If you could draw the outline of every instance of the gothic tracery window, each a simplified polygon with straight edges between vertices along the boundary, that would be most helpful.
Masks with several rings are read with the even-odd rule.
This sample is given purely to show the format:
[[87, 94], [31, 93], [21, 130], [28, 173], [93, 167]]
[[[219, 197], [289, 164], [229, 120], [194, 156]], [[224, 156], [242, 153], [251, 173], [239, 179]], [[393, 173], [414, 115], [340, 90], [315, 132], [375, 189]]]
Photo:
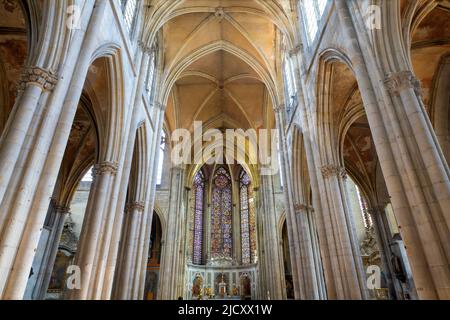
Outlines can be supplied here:
[[255, 218], [253, 204], [253, 200], [250, 177], [248, 175], [243, 169], [240, 178], [240, 202], [241, 224], [241, 237], [242, 259], [242, 264], [250, 264], [255, 262], [256, 251], [255, 224]]
[[194, 219], [193, 242], [193, 264], [201, 264], [202, 262], [203, 233], [203, 216], [204, 194], [204, 189], [205, 185], [203, 172], [199, 171], [194, 178]]
[[221, 167], [215, 173], [213, 181], [212, 206], [211, 219], [211, 258], [232, 258], [232, 205], [231, 178], [228, 172], [225, 168]]
[[155, 79], [156, 61], [156, 53], [154, 49], [153, 51], [150, 58], [147, 75], [145, 82], [145, 88], [147, 97], [150, 101], [152, 96]]
[[303, 7], [302, 13], [305, 28], [309, 43], [312, 43], [314, 40], [318, 31], [319, 26], [319, 22], [324, 14], [327, 4], [328, 0], [304, 0], [301, 2]]
[[125, 24], [130, 34], [132, 34], [135, 23], [137, 16], [137, 11], [138, 1], [136, 0], [122, 0], [121, 2], [123, 14], [124, 16]]
[[166, 134], [164, 130], [162, 132], [161, 139], [159, 155], [157, 171], [157, 182], [156, 180], [157, 185], [161, 185], [162, 181], [163, 169], [165, 152], [166, 148]]
[[287, 109], [286, 110], [288, 114], [286, 115], [289, 115], [291, 111], [295, 108], [296, 98], [296, 81], [294, 71], [294, 69], [292, 65], [292, 59], [287, 55], [286, 55], [284, 60], [283, 67], [283, 74], [285, 85], [285, 89], [287, 105]]

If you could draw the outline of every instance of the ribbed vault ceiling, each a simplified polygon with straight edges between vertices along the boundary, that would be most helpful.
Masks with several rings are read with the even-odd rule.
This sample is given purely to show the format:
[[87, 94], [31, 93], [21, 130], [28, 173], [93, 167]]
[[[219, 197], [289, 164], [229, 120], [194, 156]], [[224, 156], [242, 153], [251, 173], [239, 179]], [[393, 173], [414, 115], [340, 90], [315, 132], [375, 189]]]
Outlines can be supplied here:
[[194, 121], [202, 121], [207, 128], [274, 128], [273, 102], [280, 96], [278, 73], [280, 59], [278, 55], [281, 41], [280, 16], [271, 15], [268, 5], [284, 14], [283, 7], [278, 2], [272, 1], [263, 2], [250, 0], [246, 1], [225, 0], [219, 1], [187, 0], [173, 8], [166, 23], [161, 27], [164, 41], [164, 85], [171, 90], [166, 94], [167, 100], [166, 122], [170, 130], [181, 128], [191, 129]]

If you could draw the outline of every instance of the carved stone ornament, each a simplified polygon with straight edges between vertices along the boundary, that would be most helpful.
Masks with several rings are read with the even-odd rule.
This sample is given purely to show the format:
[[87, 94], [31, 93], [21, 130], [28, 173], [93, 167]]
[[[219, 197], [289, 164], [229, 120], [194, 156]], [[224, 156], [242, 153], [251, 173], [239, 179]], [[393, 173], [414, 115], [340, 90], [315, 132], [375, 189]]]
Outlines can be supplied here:
[[345, 179], [346, 177], [346, 172], [345, 168], [339, 166], [333, 165], [325, 165], [327, 166], [323, 166], [321, 169], [322, 174], [325, 179], [335, 176], [339, 176]]
[[220, 7], [218, 7], [217, 9], [216, 7], [215, 13], [215, 17], [219, 19], [220, 20], [222, 20], [224, 18], [225, 14], [224, 9]]
[[108, 173], [112, 175], [114, 175], [116, 174], [118, 169], [118, 165], [115, 163], [106, 161], [106, 162], [101, 163], [94, 166], [94, 168], [93, 172], [94, 176], [100, 176]]
[[283, 112], [285, 109], [285, 105], [283, 104], [278, 105], [280, 106], [274, 107], [274, 112], [277, 113]]
[[314, 209], [312, 207], [305, 204], [294, 204], [294, 209], [296, 214], [300, 214], [305, 212], [306, 211], [314, 211]]
[[127, 212], [131, 212], [137, 210], [135, 211], [142, 212], [145, 210], [145, 204], [142, 202], [132, 202], [134, 203], [127, 204], [126, 209]]
[[65, 206], [58, 205], [57, 207], [56, 205], [56, 212], [63, 215], [70, 213], [70, 208]]
[[40, 87], [45, 91], [52, 91], [56, 85], [58, 80], [56, 74], [50, 71], [37, 67], [26, 67], [22, 72], [21, 77], [18, 84], [18, 91], [24, 91], [27, 86], [32, 84], [36, 85]]
[[414, 90], [418, 96], [421, 96], [421, 85], [419, 80], [415, 77], [411, 71], [402, 71], [398, 72], [395, 72], [387, 74], [384, 82], [389, 92], [393, 94], [398, 94], [402, 91], [410, 88]]
[[289, 56], [292, 57], [299, 54], [303, 49], [303, 45], [301, 44], [299, 44], [297, 45], [289, 51]]
[[62, 248], [72, 253], [75, 253], [77, 249], [78, 241], [79, 240], [74, 230], [75, 223], [74, 222], [70, 216], [64, 221], [64, 226], [62, 234], [60, 240], [59, 248]]

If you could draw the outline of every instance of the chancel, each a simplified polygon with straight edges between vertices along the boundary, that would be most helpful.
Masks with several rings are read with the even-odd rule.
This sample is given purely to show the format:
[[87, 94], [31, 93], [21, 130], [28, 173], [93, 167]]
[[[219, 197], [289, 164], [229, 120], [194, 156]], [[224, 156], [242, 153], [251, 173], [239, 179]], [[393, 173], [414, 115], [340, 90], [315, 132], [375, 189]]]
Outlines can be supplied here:
[[[450, 299], [450, 109], [450, 0], [97, 0], [57, 1], [1, 0], [0, 13], [0, 300], [371, 300]], [[186, 306], [179, 309], [180, 314], [211, 315], [212, 309]]]

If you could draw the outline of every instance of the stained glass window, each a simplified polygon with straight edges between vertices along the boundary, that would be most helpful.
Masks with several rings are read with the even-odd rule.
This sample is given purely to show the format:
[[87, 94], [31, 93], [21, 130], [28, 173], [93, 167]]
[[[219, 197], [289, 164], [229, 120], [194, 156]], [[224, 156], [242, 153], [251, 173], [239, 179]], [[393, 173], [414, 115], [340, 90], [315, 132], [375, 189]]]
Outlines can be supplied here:
[[232, 258], [232, 203], [231, 178], [228, 172], [225, 168], [221, 167], [216, 172], [213, 179], [212, 208], [211, 217], [211, 256], [213, 259], [223, 257], [228, 258]]
[[193, 264], [202, 264], [202, 255], [203, 233], [203, 216], [204, 194], [204, 178], [203, 174], [200, 170], [194, 178], [193, 188], [194, 192], [194, 219], [193, 242]]
[[251, 187], [251, 182], [250, 178], [246, 172], [243, 169], [240, 178], [240, 202], [241, 224], [241, 238], [242, 260], [242, 264], [250, 264], [256, 262], [256, 254], [255, 221], [253, 201], [253, 193]]

